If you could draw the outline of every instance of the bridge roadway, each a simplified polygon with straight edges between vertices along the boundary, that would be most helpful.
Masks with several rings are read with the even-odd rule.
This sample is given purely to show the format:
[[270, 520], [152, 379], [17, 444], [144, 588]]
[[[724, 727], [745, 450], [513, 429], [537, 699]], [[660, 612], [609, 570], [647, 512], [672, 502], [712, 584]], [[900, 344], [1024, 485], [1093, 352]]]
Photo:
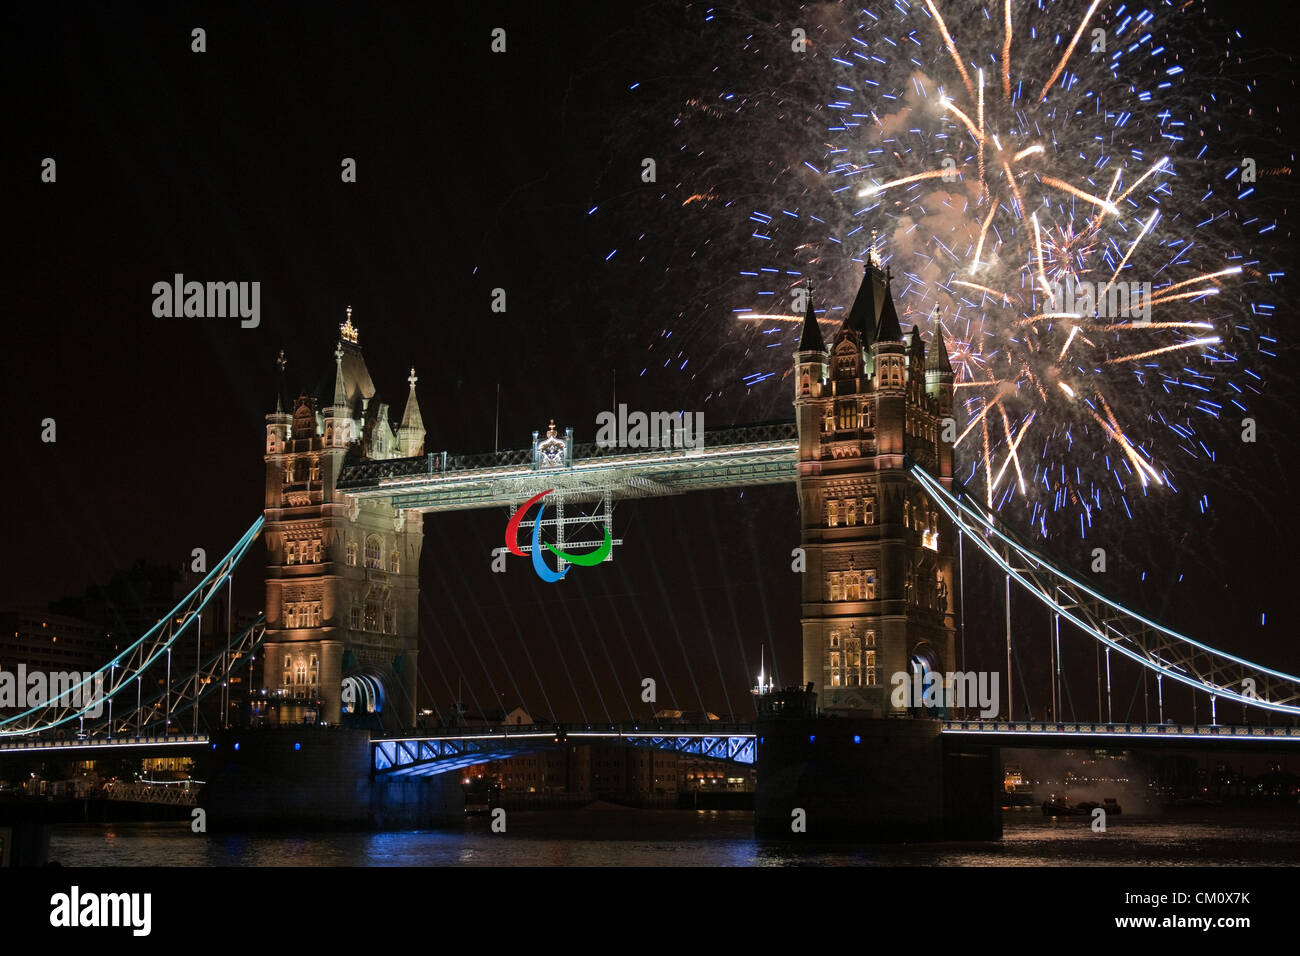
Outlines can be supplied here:
[[513, 507], [533, 494], [549, 488], [569, 500], [642, 498], [683, 493], [691, 490], [791, 483], [797, 478], [798, 429], [793, 421], [705, 430], [702, 448], [645, 448], [603, 447], [593, 443], [574, 443], [569, 435], [562, 460], [552, 462], [533, 448], [469, 455], [433, 453], [421, 457], [354, 463], [345, 466], [336, 487], [350, 497], [391, 499], [393, 508], [432, 512], [473, 509], [495, 506]]
[[[498, 728], [470, 728], [371, 739], [373, 772], [378, 774], [419, 775], [449, 772], [489, 761], [545, 750], [564, 743], [617, 742], [744, 764], [756, 762], [754, 725], [713, 723], [692, 725], [527, 725]], [[1114, 746], [1192, 749], [1232, 745], [1265, 751], [1300, 749], [1300, 726], [1215, 725], [979, 720], [944, 720], [940, 733], [956, 740], [975, 740], [1000, 747], [1073, 749], [1101, 747], [1104, 741], [1114, 741]], [[148, 756], [209, 749], [213, 743], [207, 734], [173, 734], [168, 736], [98, 737], [60, 740], [14, 739], [0, 741], [0, 757], [37, 755], [89, 760], [112, 755]]]

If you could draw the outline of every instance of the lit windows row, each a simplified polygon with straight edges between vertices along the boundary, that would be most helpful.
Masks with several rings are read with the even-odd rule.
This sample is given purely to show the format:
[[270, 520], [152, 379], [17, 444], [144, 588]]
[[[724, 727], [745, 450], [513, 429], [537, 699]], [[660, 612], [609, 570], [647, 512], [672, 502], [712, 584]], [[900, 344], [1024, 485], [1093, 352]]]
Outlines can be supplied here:
[[285, 628], [310, 627], [319, 627], [321, 623], [321, 610], [322, 606], [320, 602], [296, 602], [284, 604], [284, 624]]
[[[365, 568], [379, 570], [389, 570], [393, 573], [401, 573], [401, 558], [400, 551], [395, 549], [389, 552], [387, 569], [384, 562], [384, 545], [383, 536], [376, 534], [372, 534], [366, 538], [364, 548]], [[358, 547], [356, 542], [350, 541], [347, 544], [347, 562], [349, 566], [357, 566], [358, 556]]]
[[851, 498], [836, 501], [832, 500], [826, 502], [826, 521], [827, 527], [836, 527], [841, 525], [852, 526], [858, 524], [859, 514], [861, 508], [861, 523], [865, 525], [873, 524], [875, 519], [874, 510], [874, 499], [870, 498], [861, 499]]
[[290, 565], [298, 563], [321, 563], [323, 554], [322, 540], [318, 538], [304, 541], [291, 541], [286, 544], [285, 564]]
[[349, 625], [353, 630], [392, 634], [396, 633], [396, 619], [395, 610], [390, 606], [384, 607], [375, 601], [369, 601], [364, 606], [356, 605], [350, 608]]
[[836, 407], [827, 406], [823, 422], [823, 430], [828, 432], [838, 429], [872, 428], [874, 424], [874, 405], [870, 402], [860, 405], [854, 400], [839, 403]]
[[828, 596], [830, 601], [877, 600], [877, 590], [876, 572], [872, 570], [851, 570], [844, 572], [832, 572], [828, 574]]
[[907, 433], [913, 436], [922, 438], [931, 443], [937, 443], [937, 426], [932, 423], [919, 421], [914, 418], [909, 418], [907, 422]]
[[849, 635], [843, 636], [837, 631], [832, 631], [829, 638], [828, 662], [830, 687], [876, 686], [877, 673], [874, 631], [867, 631], [865, 638], [855, 635], [851, 629]]
[[284, 658], [283, 685], [286, 689], [306, 690], [309, 686], [312, 693], [316, 692], [320, 678], [319, 657], [313, 654], [309, 656], [303, 655], [289, 655]]
[[284, 480], [285, 484], [291, 484], [307, 482], [319, 482], [321, 478], [319, 459], [314, 458], [310, 459], [296, 458], [285, 462]]
[[[919, 506], [914, 506], [910, 500], [904, 500], [904, 519], [905, 527], [921, 530], [937, 529], [938, 523], [938, 512]], [[935, 536], [937, 541], [937, 531]]]

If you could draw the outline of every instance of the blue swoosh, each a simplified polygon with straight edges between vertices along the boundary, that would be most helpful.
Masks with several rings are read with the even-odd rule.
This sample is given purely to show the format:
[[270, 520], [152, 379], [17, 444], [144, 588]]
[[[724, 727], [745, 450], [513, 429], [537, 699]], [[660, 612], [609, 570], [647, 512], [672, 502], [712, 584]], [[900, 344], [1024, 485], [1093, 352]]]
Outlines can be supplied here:
[[531, 552], [533, 567], [539, 577], [548, 582], [556, 582], [564, 578], [570, 569], [566, 567], [564, 571], [558, 573], [550, 569], [544, 562], [542, 558], [542, 550], [540, 542], [540, 531], [545, 507], [544, 502], [540, 507], [533, 527]]

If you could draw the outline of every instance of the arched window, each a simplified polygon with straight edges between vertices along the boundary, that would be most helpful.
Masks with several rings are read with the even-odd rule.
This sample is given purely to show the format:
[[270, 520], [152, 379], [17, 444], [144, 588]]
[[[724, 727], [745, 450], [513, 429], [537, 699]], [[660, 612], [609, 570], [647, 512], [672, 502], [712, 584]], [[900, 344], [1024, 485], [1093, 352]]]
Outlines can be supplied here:
[[312, 686], [319, 685], [319, 660], [317, 655], [312, 655], [310, 659], [309, 682]]
[[863, 523], [866, 525], [874, 524], [874, 498], [865, 498], [863, 505]]
[[292, 684], [292, 658], [287, 656], [285, 657], [283, 668], [284, 672], [283, 677], [283, 686], [287, 688]]
[[295, 681], [296, 685], [302, 686], [306, 684], [307, 671], [306, 662], [302, 657], [298, 657], [295, 662]]
[[[841, 600], [841, 575], [837, 572], [833, 572], [829, 574], [828, 590], [830, 601], [837, 601]], [[832, 641], [838, 641], [838, 637], [832, 635]]]
[[836, 501], [829, 501], [826, 506], [827, 512], [827, 527], [838, 527], [839, 509], [839, 503]]
[[395, 574], [400, 573], [400, 552], [397, 550], [393, 550], [390, 555], [390, 569]]
[[876, 572], [873, 570], [868, 570], [864, 572], [864, 587], [863, 600], [877, 600]]
[[286, 547], [286, 564], [291, 565], [295, 564], [297, 559], [297, 542], [289, 542]]
[[315, 481], [320, 481], [320, 466], [319, 459], [312, 459], [310, 466], [310, 480]]
[[876, 667], [876, 651], [872, 650], [868, 650], [865, 655], [866, 659], [865, 664], [865, 684], [868, 686], [873, 686], [877, 684]]
[[377, 535], [371, 535], [366, 539], [365, 546], [365, 566], [370, 569], [383, 569], [382, 554], [382, 548], [383, 544], [381, 536]]
[[357, 544], [350, 540], [347, 544], [347, 564], [350, 566], [357, 566]]
[[313, 563], [320, 563], [322, 558], [322, 543], [320, 539], [314, 539], [312, 542], [312, 559]]
[[857, 499], [848, 499], [846, 502], [846, 524], [849, 526], [855, 526], [857, 517]]

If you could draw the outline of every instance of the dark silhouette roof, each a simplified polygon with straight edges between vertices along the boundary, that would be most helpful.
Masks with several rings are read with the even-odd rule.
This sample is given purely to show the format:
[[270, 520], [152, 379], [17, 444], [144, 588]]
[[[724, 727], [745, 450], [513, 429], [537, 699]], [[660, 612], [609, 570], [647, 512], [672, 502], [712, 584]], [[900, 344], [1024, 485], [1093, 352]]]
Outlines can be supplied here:
[[927, 371], [935, 370], [948, 373], [952, 372], [948, 354], [941, 327], [936, 324], [934, 340], [929, 351], [925, 366]]
[[875, 334], [876, 341], [885, 342], [902, 342], [903, 338], [897, 313], [892, 298], [892, 291], [886, 283], [884, 303], [881, 310], [880, 321]]
[[799, 343], [798, 351], [825, 351], [825, 346], [815, 314], [811, 287], [807, 291], [807, 298], [806, 311]]

